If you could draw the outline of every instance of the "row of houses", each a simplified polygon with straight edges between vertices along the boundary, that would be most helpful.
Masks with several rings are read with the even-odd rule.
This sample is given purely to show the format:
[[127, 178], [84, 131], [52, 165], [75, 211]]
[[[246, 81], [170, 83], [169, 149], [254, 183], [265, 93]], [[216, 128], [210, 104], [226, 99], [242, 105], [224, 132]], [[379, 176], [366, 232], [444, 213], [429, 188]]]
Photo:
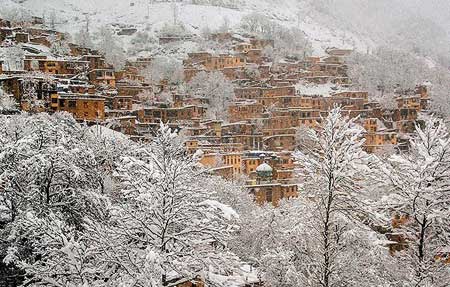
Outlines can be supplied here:
[[[341, 106], [345, 114], [354, 118], [365, 128], [365, 149], [369, 152], [376, 152], [387, 147], [401, 147], [405, 142], [404, 135], [411, 132], [420, 112], [426, 108], [428, 100], [427, 87], [422, 86], [397, 98], [397, 108], [383, 109], [379, 103], [370, 100], [368, 92], [349, 90], [345, 58], [352, 52], [344, 49], [328, 48], [326, 57], [308, 57], [304, 59], [286, 59], [277, 63], [263, 53], [264, 49], [274, 48], [274, 40], [262, 39], [229, 33], [210, 34], [210, 40], [228, 44], [231, 49], [227, 54], [215, 54], [208, 52], [189, 53], [183, 63], [186, 84], [199, 72], [221, 72], [235, 84], [235, 97], [227, 108], [227, 118], [222, 120], [208, 118], [209, 100], [193, 97], [180, 91], [177, 86], [164, 79], [158, 84], [148, 84], [142, 72], [152, 63], [152, 58], [139, 58], [128, 61], [123, 69], [117, 71], [98, 51], [69, 43], [70, 55], [56, 56], [48, 52], [51, 39], [64, 39], [65, 35], [59, 32], [33, 26], [22, 28], [8, 26], [2, 27], [7, 31], [4, 42], [12, 43], [24, 51], [22, 69], [0, 69], [0, 83], [5, 91], [14, 96], [22, 110], [33, 112], [70, 112], [77, 120], [92, 124], [105, 124], [135, 140], [150, 140], [160, 122], [168, 123], [176, 129], [183, 129], [188, 138], [186, 145], [187, 151], [192, 154], [201, 151], [204, 156], [202, 162], [216, 173], [231, 179], [247, 175], [249, 192], [254, 193], [261, 203], [268, 201], [276, 205], [283, 198], [296, 196], [297, 190], [293, 173], [283, 171], [280, 179], [280, 169], [272, 153], [282, 155], [283, 160], [299, 147], [298, 143], [302, 128], [318, 128], [322, 120], [334, 106]], [[267, 164], [272, 170], [272, 177], [266, 177], [262, 180], [256, 169], [267, 169]], [[249, 151], [256, 151], [260, 154], [250, 160]], [[47, 39], [38, 43], [32, 40], [40, 37]], [[322, 87], [334, 87], [323, 93]], [[258, 71], [250, 76], [248, 70]], [[257, 189], [250, 187], [258, 185]]]

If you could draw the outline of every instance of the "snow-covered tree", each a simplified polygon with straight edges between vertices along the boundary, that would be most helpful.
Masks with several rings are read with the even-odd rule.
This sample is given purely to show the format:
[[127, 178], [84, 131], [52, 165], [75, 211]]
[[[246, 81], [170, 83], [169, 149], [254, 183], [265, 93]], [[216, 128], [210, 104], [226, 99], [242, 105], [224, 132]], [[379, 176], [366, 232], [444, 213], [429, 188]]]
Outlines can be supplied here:
[[218, 31], [222, 33], [226, 33], [230, 31], [230, 21], [227, 16], [225, 16], [223, 17], [223, 21], [222, 23], [218, 29]]
[[234, 88], [232, 83], [220, 72], [213, 72], [209, 73], [205, 72], [199, 72], [189, 83], [188, 89], [191, 96], [207, 98], [209, 101], [209, 105], [208, 112], [209, 116], [218, 119], [226, 120], [228, 112], [228, 105], [234, 98]]
[[171, 24], [167, 23], [164, 23], [163, 27], [161, 28], [159, 34], [161, 35], [159, 36], [170, 37], [177, 37], [186, 36], [188, 33], [185, 26], [181, 23], [175, 23]]
[[397, 99], [398, 95], [393, 94], [389, 93], [386, 93], [381, 96], [378, 97], [377, 100], [382, 108], [390, 110], [397, 109], [398, 107]]
[[296, 256], [295, 251], [290, 251], [286, 248], [279, 247], [275, 249], [270, 249], [266, 252], [262, 258], [261, 267], [259, 271], [263, 273], [262, 279], [265, 285], [272, 286], [288, 287], [301, 286], [298, 280], [298, 271], [295, 267]]
[[302, 168], [302, 172], [305, 182], [302, 188], [302, 198], [303, 202], [299, 213], [304, 217], [298, 228], [298, 239], [296, 243], [297, 254], [300, 258], [297, 266], [299, 281], [306, 286], [378, 286], [382, 280], [389, 280], [378, 276], [377, 261], [382, 262], [387, 253], [383, 248], [377, 246], [376, 233], [362, 222], [370, 219], [370, 208], [365, 181], [366, 175], [370, 174], [369, 164], [370, 158], [363, 150], [363, 129], [357, 125], [354, 119], [348, 119], [342, 116], [340, 108], [333, 108], [318, 131], [310, 130], [309, 135], [313, 143], [306, 152], [299, 152], [295, 155]]
[[111, 209], [111, 217], [108, 225], [98, 224], [91, 227], [90, 235], [95, 242], [104, 247], [102, 260], [118, 266], [116, 274], [136, 285], [151, 286], [167, 286], [172, 279], [184, 278], [191, 279], [211, 268], [221, 271], [230, 266], [229, 258], [235, 258], [227, 251], [226, 242], [234, 228], [228, 222], [229, 217], [235, 214], [231, 208], [215, 200], [215, 191], [210, 187], [198, 184], [206, 175], [198, 167], [195, 159], [186, 154], [183, 141], [168, 126], [162, 125], [150, 146], [139, 149], [137, 157], [124, 157], [117, 173], [122, 187], [115, 196], [115, 202]]
[[53, 9], [50, 14], [49, 19], [49, 25], [51, 29], [56, 29], [56, 20], [57, 22], [56, 15], [56, 11]]
[[55, 84], [55, 79], [49, 74], [38, 72], [32, 72], [23, 75], [21, 80], [21, 84], [20, 86], [21, 90], [21, 94], [20, 101], [27, 104], [29, 111], [39, 111], [45, 108], [50, 99], [43, 96], [39, 91], [40, 85], [44, 86], [50, 86]]
[[21, 84], [21, 92], [22, 90], [20, 101], [25, 103], [29, 106], [29, 110], [32, 111], [39, 110], [39, 108], [43, 108], [45, 104], [45, 100], [44, 102], [43, 99], [38, 99], [38, 81], [33, 75], [29, 74], [24, 77], [23, 78]]
[[0, 7], [0, 14], [3, 19], [10, 21], [17, 24], [24, 24], [25, 22], [29, 22], [32, 20], [32, 16], [29, 11], [21, 7], [12, 7], [7, 5], [3, 7]]
[[24, 61], [25, 55], [23, 50], [18, 46], [13, 46], [11, 47], [5, 48], [2, 50], [0, 50], [1, 55], [0, 56], [2, 56], [4, 61], [3, 66], [5, 70], [10, 71], [22, 71], [24, 68]]
[[[93, 164], [91, 150], [79, 147], [84, 143], [84, 131], [71, 116], [58, 114], [51, 117], [45, 114], [39, 114], [35, 116], [17, 116], [10, 118], [2, 118], [2, 155], [0, 168], [2, 181], [10, 202], [9, 216], [12, 220], [22, 211], [34, 210], [38, 213], [44, 212], [48, 208], [67, 212], [67, 219], [74, 220], [78, 217], [82, 217], [83, 208], [76, 205], [76, 198], [83, 198], [83, 196], [77, 193], [97, 183], [95, 169], [90, 170]], [[29, 127], [23, 129], [19, 132], [15, 130], [18, 126]]]
[[449, 60], [448, 29], [450, 25], [446, 13], [450, 8], [449, 2], [444, 0], [436, 0], [423, 5], [423, 2], [415, 0], [410, 1], [386, 0], [371, 1], [367, 0], [347, 0], [343, 1], [323, 0], [302, 0], [299, 6], [302, 11], [302, 17], [313, 17], [322, 27], [340, 27], [342, 31], [353, 34], [351, 38], [344, 35], [345, 41], [350, 45], [355, 35], [365, 35], [378, 45], [382, 46], [387, 45], [393, 48], [412, 53], [422, 57], [430, 57], [448, 67]]
[[262, 52], [263, 56], [268, 58], [270, 59], [274, 59], [276, 55], [275, 56], [274, 48], [270, 46], [268, 46], [264, 48]]
[[269, 18], [261, 14], [255, 12], [250, 14], [249, 14], [242, 17], [240, 25], [242, 30], [243, 30], [250, 33], [260, 35], [264, 35], [271, 34], [273, 30], [274, 24]]
[[10, 95], [5, 92], [4, 91], [2, 87], [0, 85], [0, 114], [4, 114], [4, 113], [8, 114], [9, 113], [13, 113], [18, 111], [18, 107], [17, 102], [12, 95]]
[[426, 72], [424, 63], [419, 60], [407, 52], [403, 52], [382, 46], [371, 54], [359, 54], [354, 52], [348, 61], [349, 65], [349, 76], [352, 80], [354, 85], [360, 88], [365, 89], [378, 97], [388, 95], [393, 96], [394, 92], [399, 92], [414, 89], [416, 85], [426, 80]]
[[56, 39], [55, 35], [54, 37], [53, 35], [50, 40], [51, 43], [50, 52], [57, 56], [69, 56], [71, 52], [71, 50], [68, 44], [68, 42], [63, 39]]
[[[34, 115], [17, 115], [0, 118], [0, 217], [2, 224], [1, 241], [5, 248], [1, 250], [0, 257], [8, 264], [22, 268], [36, 285], [54, 282], [68, 286], [80, 286], [79, 281], [72, 281], [71, 276], [78, 278], [71, 266], [75, 260], [71, 255], [68, 244], [81, 244], [81, 235], [87, 217], [100, 222], [105, 215], [103, 202], [108, 202], [102, 198], [107, 189], [105, 179], [111, 167], [108, 157], [102, 151], [101, 146], [86, 128], [76, 123], [72, 116], [65, 114], [56, 114], [52, 116], [43, 113]], [[91, 256], [80, 248], [81, 255], [92, 264]], [[109, 155], [113, 156], [112, 149], [108, 148]], [[70, 281], [72, 285], [65, 284]]]
[[[266, 205], [262, 207], [258, 206], [253, 202], [249, 202], [246, 195], [240, 195], [239, 198], [245, 199], [238, 205], [240, 232], [233, 239], [230, 243], [233, 251], [243, 260], [251, 264], [254, 268], [258, 268], [260, 280], [272, 284], [269, 286], [277, 286], [287, 280], [284, 271], [291, 268], [295, 265], [295, 260], [289, 261], [282, 258], [290, 249], [293, 250], [295, 239], [292, 235], [293, 228], [296, 224], [297, 220], [291, 204], [283, 202], [276, 208], [271, 205]], [[277, 265], [282, 260], [285, 265]], [[278, 272], [278, 276], [273, 275]], [[278, 256], [272, 252], [278, 253]]]
[[92, 40], [92, 38], [89, 32], [87, 32], [83, 27], [81, 30], [76, 33], [74, 37], [76, 44], [80, 45], [82, 47], [91, 48], [94, 46]]
[[395, 99], [398, 95], [402, 95], [406, 92], [415, 90], [416, 86], [426, 84], [431, 100], [429, 107], [431, 111], [442, 116], [449, 116], [449, 95], [450, 77], [448, 69], [436, 63], [431, 62], [425, 58], [421, 58], [409, 52], [400, 51], [385, 47], [380, 47], [371, 54], [362, 54], [355, 52], [351, 55], [348, 61], [349, 68], [348, 73], [355, 87], [369, 91], [370, 95], [380, 102], [382, 107], [391, 109], [396, 107]]
[[243, 17], [241, 21], [241, 29], [248, 33], [261, 38], [270, 39], [274, 40], [274, 47], [266, 49], [264, 54], [271, 57], [269, 58], [290, 57], [303, 58], [310, 55], [312, 51], [312, 44], [306, 37], [305, 33], [296, 27], [287, 28], [273, 21], [266, 16], [257, 13], [253, 13]]
[[261, 75], [259, 69], [258, 70], [258, 65], [247, 65], [245, 68], [244, 73], [245, 71], [246, 76], [250, 79], [254, 80], [258, 80], [259, 79]]
[[118, 44], [119, 39], [115, 36], [112, 30], [109, 26], [102, 26], [96, 35], [97, 45], [98, 50], [104, 54], [107, 62], [113, 65], [115, 69], [121, 69], [124, 65], [126, 60], [126, 56], [124, 51], [120, 44]]
[[130, 52], [136, 54], [143, 51], [151, 51], [159, 46], [157, 44], [157, 39], [146, 31], [138, 31], [131, 40], [132, 48], [131, 46], [128, 52]]
[[450, 87], [450, 75], [448, 72], [448, 70], [442, 67], [437, 67], [430, 70], [429, 75], [430, 73], [429, 79], [430, 83], [427, 87], [431, 99], [430, 104], [430, 110], [439, 115], [443, 117], [450, 117], [450, 89], [447, 87]]
[[156, 85], [160, 84], [162, 80], [167, 80], [170, 84], [174, 84], [176, 85], [182, 83], [184, 76], [184, 72], [183, 67], [181, 62], [175, 59], [168, 57], [162, 56], [153, 58], [151, 64], [147, 68], [142, 71], [142, 74], [151, 84]]
[[[98, 246], [90, 244], [83, 235], [83, 231], [76, 228], [59, 215], [50, 210], [45, 216], [40, 215], [29, 212], [17, 219], [14, 226], [13, 235], [18, 237], [22, 240], [26, 240], [30, 246], [25, 246], [33, 253], [28, 257], [20, 254], [17, 245], [9, 248], [7, 255], [3, 261], [8, 264], [14, 263], [17, 266], [26, 271], [30, 279], [25, 280], [24, 284], [33, 284], [33, 286], [110, 286], [105, 279], [109, 279], [109, 273], [113, 272], [108, 265], [98, 260], [98, 253], [102, 251]], [[99, 208], [104, 207], [99, 202], [95, 202], [94, 207]]]
[[82, 47], [89, 48], [93, 48], [94, 46], [92, 39], [92, 37], [90, 31], [90, 20], [88, 16], [86, 16], [86, 22], [84, 26], [80, 28], [80, 30], [74, 35], [75, 43], [81, 46]]
[[151, 106], [154, 102], [156, 99], [156, 95], [153, 93], [154, 92], [149, 90], [145, 90], [143, 91], [137, 95], [137, 97], [143, 106]]
[[412, 16], [400, 20], [388, 36], [388, 40], [390, 45], [422, 57], [432, 59], [440, 65], [446, 66], [450, 66], [450, 47], [446, 44], [449, 36], [444, 27], [440, 26], [430, 18]]
[[297, 150], [303, 151], [307, 151], [311, 149], [314, 145], [315, 143], [313, 139], [309, 136], [309, 128], [305, 126], [304, 126], [297, 128], [295, 137], [297, 146]]
[[382, 181], [381, 190], [386, 190], [380, 204], [387, 210], [386, 222], [396, 216], [402, 220], [394, 230], [395, 233], [401, 235], [406, 245], [404, 249], [394, 253], [398, 260], [398, 272], [404, 276], [404, 282], [408, 282], [408, 286], [447, 286], [450, 279], [450, 267], [444, 262], [450, 257], [450, 228], [450, 212], [448, 207], [450, 203], [450, 140], [448, 131], [443, 121], [433, 118], [429, 118], [423, 127], [416, 126], [416, 134], [410, 141], [410, 152], [398, 155], [393, 155], [381, 169]]
[[311, 55], [312, 51], [312, 46], [311, 42], [307, 39], [304, 32], [297, 28], [293, 28], [287, 29], [281, 26], [277, 26], [273, 36], [275, 48], [274, 51], [276, 54], [276, 56], [283, 57], [295, 57], [301, 59]]

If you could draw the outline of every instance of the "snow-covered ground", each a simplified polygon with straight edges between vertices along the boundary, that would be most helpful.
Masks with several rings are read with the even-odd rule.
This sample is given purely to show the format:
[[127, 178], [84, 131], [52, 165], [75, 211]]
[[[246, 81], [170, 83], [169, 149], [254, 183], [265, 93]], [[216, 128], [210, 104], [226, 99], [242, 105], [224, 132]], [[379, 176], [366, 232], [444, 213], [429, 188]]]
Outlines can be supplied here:
[[[73, 34], [86, 24], [86, 18], [89, 18], [91, 29], [94, 30], [104, 24], [120, 24], [134, 27], [140, 30], [157, 31], [164, 23], [173, 22], [175, 17], [187, 27], [192, 33], [200, 33], [203, 28], [217, 29], [226, 21], [233, 27], [238, 25], [243, 16], [253, 12], [257, 12], [266, 15], [281, 24], [287, 26], [297, 26], [304, 31], [312, 42], [316, 54], [322, 54], [325, 48], [333, 46], [345, 48], [354, 48], [358, 50], [365, 51], [367, 47], [373, 45], [370, 40], [361, 38], [346, 31], [340, 30], [336, 27], [326, 27], [315, 21], [317, 17], [313, 12], [300, 14], [301, 8], [298, 0], [279, 0], [280, 4], [275, 6], [267, 0], [252, 0], [242, 1], [243, 5], [236, 9], [213, 6], [195, 5], [185, 1], [178, 3], [154, 3], [150, 0], [22, 0], [2, 0], [4, 7], [22, 7], [30, 11], [35, 15], [49, 19], [53, 13], [56, 17], [55, 25], [57, 29]], [[130, 42], [124, 39], [125, 43]]]

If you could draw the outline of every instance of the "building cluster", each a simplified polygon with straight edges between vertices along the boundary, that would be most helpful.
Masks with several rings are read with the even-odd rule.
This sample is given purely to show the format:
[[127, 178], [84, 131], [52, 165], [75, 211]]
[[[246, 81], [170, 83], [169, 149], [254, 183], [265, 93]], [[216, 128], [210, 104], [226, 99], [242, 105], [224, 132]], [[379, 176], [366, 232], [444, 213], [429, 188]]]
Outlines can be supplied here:
[[[0, 19], [0, 41], [2, 49], [21, 48], [20, 56], [0, 58], [0, 84], [6, 92], [13, 95], [22, 110], [32, 112], [70, 112], [77, 120], [92, 124], [104, 125], [128, 135], [134, 140], [150, 140], [161, 121], [183, 131], [186, 138], [186, 147], [189, 154], [202, 153], [201, 162], [215, 173], [231, 179], [246, 178], [246, 187], [260, 203], [270, 202], [277, 206], [280, 199], [297, 196], [298, 180], [294, 175], [295, 164], [291, 153], [298, 148], [298, 139], [302, 137], [302, 128], [317, 128], [330, 109], [337, 105], [341, 106], [345, 114], [356, 119], [365, 129], [365, 149], [369, 152], [376, 152], [387, 147], [405, 148], [408, 133], [412, 133], [419, 113], [427, 107], [428, 95], [426, 86], [419, 86], [414, 90], [398, 95], [396, 107], [384, 108], [378, 102], [370, 100], [367, 91], [355, 91], [351, 89], [345, 59], [352, 51], [343, 49], [327, 48], [327, 56], [299, 59], [287, 59], [274, 63], [268, 51], [274, 49], [274, 41], [230, 33], [216, 33], [210, 35], [208, 40], [230, 48], [226, 54], [203, 52], [189, 53], [183, 62], [184, 72], [184, 82], [188, 82], [201, 72], [221, 71], [234, 85], [235, 97], [229, 105], [227, 119], [221, 120], [207, 118], [208, 101], [184, 93], [164, 79], [156, 85], [148, 83], [143, 73], [152, 63], [153, 58], [138, 58], [128, 61], [123, 69], [117, 71], [98, 51], [67, 42], [69, 50], [67, 55], [56, 55], [51, 51], [55, 41], [65, 41], [68, 35], [46, 28], [37, 17], [33, 22], [26, 25], [15, 25]], [[163, 95], [169, 95], [170, 100], [162, 101]]]

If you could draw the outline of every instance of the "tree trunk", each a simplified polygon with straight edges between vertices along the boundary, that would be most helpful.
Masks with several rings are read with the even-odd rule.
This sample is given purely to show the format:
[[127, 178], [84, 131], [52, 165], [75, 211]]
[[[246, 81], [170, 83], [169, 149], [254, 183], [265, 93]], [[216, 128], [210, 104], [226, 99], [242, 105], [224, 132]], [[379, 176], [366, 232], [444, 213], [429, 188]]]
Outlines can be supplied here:
[[324, 231], [323, 235], [324, 241], [324, 259], [323, 282], [323, 287], [330, 287], [330, 267], [331, 263], [330, 254], [330, 229], [331, 209], [333, 198], [333, 176], [331, 172], [328, 178], [328, 197], [325, 212]]
[[419, 245], [418, 247], [419, 255], [419, 261], [421, 261], [422, 262], [424, 258], [424, 251], [425, 239], [426, 231], [427, 219], [424, 214], [423, 219], [420, 225]]
[[421, 222], [419, 223], [420, 229], [419, 236], [418, 251], [418, 255], [419, 265], [416, 271], [417, 282], [418, 282], [416, 286], [420, 286], [420, 282], [426, 277], [423, 276], [424, 272], [422, 264], [424, 260], [425, 254], [425, 238], [428, 221], [425, 215], [424, 215]]

